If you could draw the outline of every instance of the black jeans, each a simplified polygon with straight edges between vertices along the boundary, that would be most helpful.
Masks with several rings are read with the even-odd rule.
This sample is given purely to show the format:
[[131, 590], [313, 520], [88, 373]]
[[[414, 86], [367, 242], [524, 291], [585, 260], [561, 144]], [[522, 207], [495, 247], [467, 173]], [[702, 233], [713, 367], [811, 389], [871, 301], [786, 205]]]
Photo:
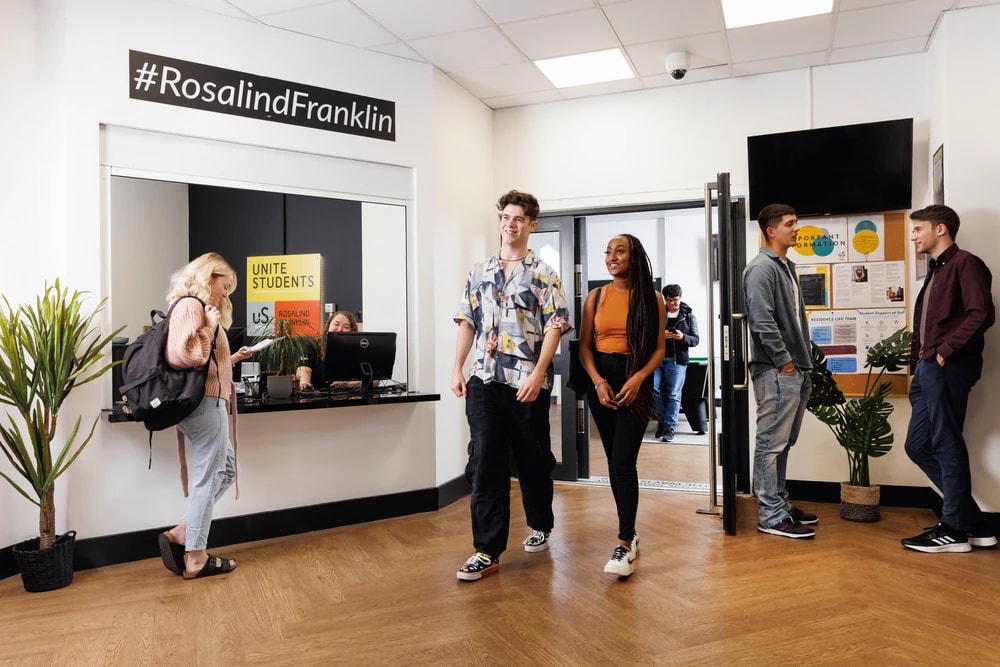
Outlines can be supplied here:
[[[592, 386], [587, 393], [588, 403], [602, 441], [608, 463], [610, 484], [616, 504], [619, 521], [618, 539], [630, 542], [636, 534], [635, 525], [638, 502], [638, 490], [637, 457], [648, 422], [639, 419], [626, 408], [613, 410], [600, 404], [596, 391]], [[627, 358], [621, 354], [607, 354], [594, 351], [596, 368], [616, 394], [625, 383]]]
[[497, 382], [486, 383], [473, 376], [467, 383], [466, 412], [470, 428], [469, 458], [465, 475], [472, 487], [471, 512], [474, 548], [497, 559], [506, 549], [510, 522], [510, 479], [509, 462], [511, 453], [516, 467], [527, 522], [531, 529], [548, 532], [553, 528], [554, 518], [552, 509], [553, 493], [552, 471], [555, 465], [555, 458], [552, 453], [549, 422], [550, 391], [542, 389], [534, 402], [521, 403], [516, 400], [517, 389]]
[[972, 496], [969, 457], [963, 433], [969, 393], [981, 374], [981, 359], [949, 360], [943, 368], [933, 361], [919, 361], [912, 377], [909, 398], [912, 409], [905, 445], [907, 455], [942, 493], [943, 499], [941, 521], [950, 528], [963, 531], [968, 530], [982, 519], [982, 511]]

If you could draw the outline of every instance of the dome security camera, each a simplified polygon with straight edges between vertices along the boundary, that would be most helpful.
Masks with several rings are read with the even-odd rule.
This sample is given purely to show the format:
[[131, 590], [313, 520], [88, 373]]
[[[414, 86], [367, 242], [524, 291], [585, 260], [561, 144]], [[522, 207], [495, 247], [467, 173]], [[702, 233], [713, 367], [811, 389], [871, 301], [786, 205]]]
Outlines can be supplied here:
[[671, 77], [676, 80], [680, 80], [684, 78], [690, 66], [690, 54], [687, 50], [668, 53], [665, 59], [665, 66]]

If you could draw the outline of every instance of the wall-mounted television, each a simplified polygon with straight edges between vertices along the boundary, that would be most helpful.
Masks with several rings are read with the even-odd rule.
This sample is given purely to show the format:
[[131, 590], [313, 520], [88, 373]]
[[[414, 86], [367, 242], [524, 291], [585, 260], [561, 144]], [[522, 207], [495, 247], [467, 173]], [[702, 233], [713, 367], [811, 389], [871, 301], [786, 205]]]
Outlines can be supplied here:
[[799, 216], [813, 216], [879, 212], [911, 208], [912, 195], [913, 119], [884, 121], [747, 137], [750, 219], [756, 219], [761, 208], [772, 203], [785, 203], [795, 208]]

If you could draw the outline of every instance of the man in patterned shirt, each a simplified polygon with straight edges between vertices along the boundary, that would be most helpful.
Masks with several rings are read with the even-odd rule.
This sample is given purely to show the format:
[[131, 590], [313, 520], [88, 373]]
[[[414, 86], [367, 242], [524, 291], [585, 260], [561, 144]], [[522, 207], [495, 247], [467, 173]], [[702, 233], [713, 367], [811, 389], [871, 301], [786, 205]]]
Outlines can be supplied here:
[[[510, 492], [509, 453], [513, 454], [530, 535], [524, 541], [525, 552], [539, 552], [548, 549], [548, 536], [554, 524], [552, 471], [556, 462], [551, 450], [549, 414], [553, 373], [550, 363], [557, 350], [561, 335], [572, 329], [567, 302], [557, 272], [528, 249], [529, 234], [537, 227], [539, 204], [533, 195], [512, 190], [498, 199], [501, 244], [498, 254], [479, 262], [471, 269], [455, 320], [459, 327], [451, 387], [457, 397], [465, 397], [471, 439], [465, 477], [472, 486], [471, 510], [475, 552], [457, 572], [458, 580], [474, 581], [499, 570], [499, 557], [507, 547], [510, 519]], [[470, 351], [475, 351], [468, 383], [462, 371]]]

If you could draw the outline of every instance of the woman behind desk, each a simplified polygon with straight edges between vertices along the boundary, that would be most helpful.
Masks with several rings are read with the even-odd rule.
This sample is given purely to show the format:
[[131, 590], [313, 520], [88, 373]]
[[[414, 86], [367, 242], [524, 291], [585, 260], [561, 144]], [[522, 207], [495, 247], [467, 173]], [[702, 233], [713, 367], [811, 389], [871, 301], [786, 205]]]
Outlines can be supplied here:
[[[298, 366], [297, 373], [300, 389], [306, 391], [319, 387], [328, 386], [323, 377], [326, 348], [326, 333], [355, 332], [359, 330], [359, 323], [354, 314], [348, 311], [339, 310], [330, 315], [323, 330], [323, 334], [319, 336], [318, 344], [309, 348], [308, 365]], [[334, 385], [348, 387], [360, 384], [353, 382], [345, 382]]]

